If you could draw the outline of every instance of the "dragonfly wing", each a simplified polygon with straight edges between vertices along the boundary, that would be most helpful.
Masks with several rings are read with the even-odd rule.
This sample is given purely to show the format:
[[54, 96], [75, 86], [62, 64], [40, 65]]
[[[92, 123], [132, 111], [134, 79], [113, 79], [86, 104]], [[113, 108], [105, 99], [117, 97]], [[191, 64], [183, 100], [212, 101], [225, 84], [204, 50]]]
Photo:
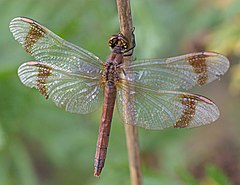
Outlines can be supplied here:
[[34, 57], [38, 61], [32, 61], [24, 64], [19, 67], [18, 74], [23, 84], [30, 87], [34, 87], [38, 89], [42, 95], [53, 100], [58, 107], [61, 107], [70, 112], [86, 114], [95, 110], [100, 100], [100, 94], [102, 94], [102, 90], [99, 84], [101, 77], [103, 66], [102, 61], [95, 55], [79, 47], [64, 40], [43, 26], [31, 19], [22, 17], [19, 17], [12, 20], [9, 27], [15, 39], [22, 45], [24, 49]]
[[39, 92], [47, 98], [52, 99], [58, 107], [64, 108], [67, 111], [75, 113], [85, 114], [93, 111], [97, 108], [101, 98], [102, 93], [102, 89], [99, 84], [99, 78], [97, 77], [86, 76], [85, 73], [81, 74], [80, 72], [75, 73], [68, 69], [64, 69], [52, 64], [48, 64], [37, 61], [31, 61], [21, 65], [18, 70], [18, 74], [22, 83], [29, 87], [38, 89]]
[[217, 79], [227, 71], [229, 67], [229, 63], [228, 59], [224, 56], [220, 54], [212, 52], [201, 52], [197, 53], [193, 53], [176, 57], [164, 59], [137, 60], [136, 60], [126, 69], [126, 73], [129, 74], [127, 80], [149, 86], [153, 88], [172, 90], [181, 89], [187, 89], [191, 88], [197, 84], [197, 85], [201, 86], [211, 82]]
[[134, 84], [134, 85], [124, 80], [119, 87], [117, 97], [117, 104], [119, 113], [121, 117], [125, 123], [142, 127], [148, 129], [162, 129], [170, 127], [180, 128], [189, 127], [195, 127], [211, 123], [218, 119], [220, 114], [218, 109], [216, 105], [210, 100], [202, 96], [188, 93], [172, 91], [155, 90], [146, 88], [142, 86]]
[[91, 74], [94, 76], [100, 74], [102, 70], [102, 61], [98, 57], [86, 50], [64, 40], [46, 28], [35, 21], [31, 19], [22, 17], [17, 17], [10, 22], [10, 29], [15, 39], [22, 45], [24, 49], [34, 57], [37, 61], [41, 61], [42, 63], [53, 64], [63, 69], [68, 69], [74, 72], [77, 71], [84, 73]]

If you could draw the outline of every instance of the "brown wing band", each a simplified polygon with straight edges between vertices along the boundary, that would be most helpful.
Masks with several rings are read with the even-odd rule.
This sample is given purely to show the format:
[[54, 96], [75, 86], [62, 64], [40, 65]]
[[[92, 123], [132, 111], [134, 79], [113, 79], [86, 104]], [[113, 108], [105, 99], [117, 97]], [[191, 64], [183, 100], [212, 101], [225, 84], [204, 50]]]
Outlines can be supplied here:
[[35, 44], [36, 44], [39, 39], [44, 37], [44, 36], [46, 33], [46, 31], [41, 27], [39, 25], [32, 21], [30, 23], [28, 20], [28, 24], [29, 23], [31, 28], [26, 36], [24, 44], [24, 49], [29, 53], [33, 52], [31, 50], [34, 45]]
[[174, 126], [174, 128], [182, 128], [187, 127], [193, 118], [194, 118], [196, 110], [196, 105], [199, 100], [196, 96], [186, 95], [181, 95], [181, 102], [184, 108], [183, 109], [181, 117], [179, 118]]
[[33, 61], [32, 62], [28, 62], [28, 65], [31, 66], [36, 66], [38, 71], [37, 77], [36, 80], [36, 87], [41, 94], [47, 99], [48, 99], [49, 95], [47, 91], [47, 89], [46, 85], [48, 77], [52, 74], [52, 68], [49, 66], [45, 65], [45, 64]]
[[193, 67], [193, 71], [198, 75], [197, 84], [201, 86], [207, 83], [208, 77], [208, 65], [207, 67], [206, 59], [208, 56], [203, 53], [202, 54], [189, 57], [188, 58], [187, 60], [189, 64]]

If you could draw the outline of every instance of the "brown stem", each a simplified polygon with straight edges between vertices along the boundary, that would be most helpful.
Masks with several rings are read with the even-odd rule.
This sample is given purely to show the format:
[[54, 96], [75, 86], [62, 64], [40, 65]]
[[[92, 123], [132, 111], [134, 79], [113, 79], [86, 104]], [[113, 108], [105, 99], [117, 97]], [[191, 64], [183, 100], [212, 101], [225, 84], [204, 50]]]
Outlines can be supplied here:
[[[126, 138], [128, 150], [129, 164], [131, 180], [131, 185], [142, 185], [142, 179], [140, 163], [140, 156], [139, 147], [138, 136], [138, 132], [137, 128], [131, 125], [127, 124], [125, 124], [125, 128]], [[116, 0], [117, 4], [118, 13], [120, 21], [120, 30], [123, 35], [130, 41], [130, 46], [132, 43], [132, 39], [133, 41], [132, 34], [132, 18], [131, 13], [130, 0]], [[124, 59], [124, 63], [125, 67], [127, 67], [131, 61], [131, 57], [125, 57]], [[124, 99], [127, 100], [129, 99], [128, 93], [124, 93]], [[128, 119], [129, 121], [127, 114], [125, 120], [129, 123]], [[127, 107], [125, 107], [125, 110], [127, 110]]]

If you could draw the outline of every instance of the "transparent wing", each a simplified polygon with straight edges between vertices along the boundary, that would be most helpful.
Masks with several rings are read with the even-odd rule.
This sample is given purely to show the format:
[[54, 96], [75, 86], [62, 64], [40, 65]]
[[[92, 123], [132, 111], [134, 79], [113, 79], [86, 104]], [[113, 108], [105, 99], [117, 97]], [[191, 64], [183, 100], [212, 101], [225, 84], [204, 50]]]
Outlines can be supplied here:
[[97, 77], [88, 76], [84, 73], [78, 72], [74, 72], [68, 69], [64, 69], [52, 64], [48, 64], [36, 61], [30, 61], [32, 62], [25, 63], [20, 66], [18, 70], [18, 74], [22, 83], [29, 87], [38, 89], [39, 92], [47, 98], [49, 98], [53, 100], [57, 106], [63, 108], [67, 111], [75, 113], [85, 114], [94, 111], [98, 106], [102, 96], [102, 89], [99, 84], [99, 78]]
[[93, 54], [79, 47], [64, 40], [46, 28], [35, 21], [28, 18], [19, 17], [12, 20], [9, 27], [15, 39], [22, 45], [24, 49], [34, 57], [37, 61], [28, 62], [20, 66], [18, 72], [20, 79], [26, 86], [33, 87], [39, 90], [42, 95], [53, 100], [58, 107], [61, 107], [70, 112], [85, 114], [94, 111], [98, 106], [100, 99], [100, 94], [102, 94], [102, 90], [99, 84], [101, 77], [103, 65], [101, 60]]
[[211, 123], [218, 119], [220, 114], [218, 109], [216, 105], [210, 100], [202, 96], [193, 94], [173, 91], [155, 90], [147, 88], [138, 84], [133, 84], [124, 80], [118, 84], [117, 104], [119, 113], [121, 117], [126, 124], [130, 124], [142, 127], [148, 129], [162, 129], [170, 127], [180, 128], [189, 127], [195, 127]]
[[10, 22], [10, 29], [15, 39], [22, 45], [24, 49], [34, 57], [37, 61], [41, 61], [42, 63], [53, 64], [58, 67], [62, 69], [67, 69], [73, 72], [79, 71], [83, 73], [90, 74], [93, 76], [99, 76], [102, 71], [102, 61], [97, 57], [93, 54], [79, 47], [64, 40], [46, 28], [35, 21], [31, 19], [22, 17], [17, 17]]
[[223, 55], [212, 52], [198, 52], [200, 53], [195, 53], [164, 59], [137, 60], [132, 63], [125, 71], [128, 75], [126, 76], [127, 80], [143, 84], [153, 88], [168, 90], [185, 89], [191, 88], [197, 84], [201, 86], [211, 82], [217, 79], [227, 71], [229, 67], [229, 62], [227, 58]]

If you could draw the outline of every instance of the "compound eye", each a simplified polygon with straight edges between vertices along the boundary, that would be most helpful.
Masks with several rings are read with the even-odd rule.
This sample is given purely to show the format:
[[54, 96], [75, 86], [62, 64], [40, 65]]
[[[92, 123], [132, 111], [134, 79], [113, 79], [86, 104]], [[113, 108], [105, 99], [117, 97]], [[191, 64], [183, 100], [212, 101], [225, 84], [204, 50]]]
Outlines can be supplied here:
[[117, 40], [116, 38], [111, 38], [108, 43], [111, 48], [114, 48], [116, 44]]

